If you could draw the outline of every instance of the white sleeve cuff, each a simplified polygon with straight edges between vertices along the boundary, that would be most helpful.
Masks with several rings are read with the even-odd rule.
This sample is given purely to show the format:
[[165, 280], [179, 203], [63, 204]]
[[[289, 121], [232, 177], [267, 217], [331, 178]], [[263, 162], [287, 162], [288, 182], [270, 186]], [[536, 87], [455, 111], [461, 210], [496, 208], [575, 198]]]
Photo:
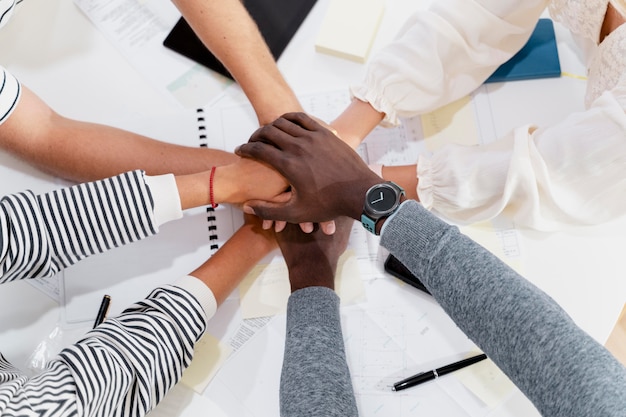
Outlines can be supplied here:
[[154, 215], [158, 226], [173, 220], [179, 219], [183, 216], [179, 194], [174, 175], [172, 174], [166, 174], [157, 176], [145, 176], [145, 181], [150, 189], [154, 203]]
[[178, 279], [172, 284], [191, 293], [201, 305], [206, 315], [207, 320], [209, 320], [215, 315], [217, 308], [217, 302], [211, 289], [199, 279], [190, 275], [186, 275]]

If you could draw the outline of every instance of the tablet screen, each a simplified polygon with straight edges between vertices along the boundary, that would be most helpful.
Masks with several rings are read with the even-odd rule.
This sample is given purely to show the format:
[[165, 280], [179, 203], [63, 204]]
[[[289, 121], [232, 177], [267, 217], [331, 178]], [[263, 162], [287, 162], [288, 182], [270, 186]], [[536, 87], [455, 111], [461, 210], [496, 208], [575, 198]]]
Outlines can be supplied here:
[[[259, 29], [275, 59], [278, 59], [316, 2], [316, 0], [243, 0], [244, 5], [256, 23]], [[167, 47], [229, 78], [233, 78], [219, 61], [202, 43], [185, 20], [181, 18], [167, 36], [163, 43]]]

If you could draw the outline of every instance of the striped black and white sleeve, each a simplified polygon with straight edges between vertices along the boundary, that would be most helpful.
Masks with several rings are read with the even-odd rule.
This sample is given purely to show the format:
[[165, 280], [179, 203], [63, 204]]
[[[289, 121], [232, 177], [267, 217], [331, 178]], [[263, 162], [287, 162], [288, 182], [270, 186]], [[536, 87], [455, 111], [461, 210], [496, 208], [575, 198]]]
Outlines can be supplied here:
[[108, 319], [76, 344], [63, 350], [58, 357], [50, 362], [45, 371], [30, 380], [9, 365], [0, 358], [0, 415], [32, 415], [57, 417], [66, 416], [99, 416], [142, 417], [155, 407], [180, 379], [183, 371], [190, 364], [195, 344], [204, 332], [208, 318], [197, 298], [183, 286], [167, 285], [153, 291], [145, 300], [132, 306], [116, 318]]
[[158, 229], [154, 217], [152, 196], [141, 171], [132, 171], [115, 177], [56, 190], [39, 196], [26, 192], [8, 196], [0, 199], [0, 283], [27, 278], [50, 276], [90, 255], [139, 240], [157, 233]]
[[[5, 69], [0, 66], [0, 124], [2, 124], [10, 115], [17, 105], [21, 92], [21, 86], [17, 79]], [[3, 12], [0, 9], [0, 14]]]

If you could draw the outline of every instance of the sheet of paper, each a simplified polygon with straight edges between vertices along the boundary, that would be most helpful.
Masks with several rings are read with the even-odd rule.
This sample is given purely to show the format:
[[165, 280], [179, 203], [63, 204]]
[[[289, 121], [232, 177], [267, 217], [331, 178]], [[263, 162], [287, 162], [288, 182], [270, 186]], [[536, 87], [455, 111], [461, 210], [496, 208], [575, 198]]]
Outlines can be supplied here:
[[93, 23], [120, 52], [145, 78], [174, 103], [186, 108], [193, 108], [208, 104], [205, 97], [215, 97], [233, 82], [164, 47], [162, 43], [181, 15], [169, 0], [74, 0], [75, 4], [86, 14]]
[[[93, 256], [64, 270], [64, 287], [65, 321], [71, 323], [95, 319], [101, 298], [105, 293], [111, 296], [109, 315], [117, 315], [132, 304], [144, 298], [157, 286], [170, 283], [182, 276], [186, 275], [203, 263], [215, 252], [214, 246], [225, 242], [243, 222], [242, 213], [226, 206], [220, 206], [213, 212], [207, 213], [206, 208], [199, 208], [187, 211], [182, 219], [162, 225], [158, 234], [143, 240]], [[219, 240], [213, 240], [212, 235], [208, 230], [210, 225], [217, 225]], [[216, 220], [208, 221], [213, 216]]]
[[[241, 311], [244, 319], [275, 315], [285, 313], [288, 299], [291, 292], [290, 287], [287, 267], [282, 257], [276, 256], [270, 264], [258, 265], [243, 281], [239, 287], [241, 303]], [[343, 306], [364, 300], [365, 294], [354, 250], [348, 250], [340, 258], [337, 272], [336, 289]]]
[[463, 369], [456, 371], [453, 375], [467, 388], [483, 402], [488, 408], [492, 409], [501, 403], [511, 395], [516, 388], [512, 381], [497, 367], [493, 361], [487, 359]]
[[384, 12], [385, 0], [331, 0], [316, 40], [315, 45], [316, 51], [325, 53], [362, 63], [366, 61], [380, 24]]
[[[430, 297], [410, 288], [402, 287], [401, 282], [382, 274], [366, 283], [367, 303], [342, 307], [342, 329], [353, 384], [361, 417], [373, 417], [383, 415], [406, 416], [423, 415], [448, 415], [474, 417], [464, 410], [464, 404], [455, 401], [454, 396], [466, 388], [452, 379], [441, 383], [426, 384], [418, 390], [408, 390], [403, 393], [394, 393], [390, 388], [393, 383], [421, 368], [448, 361], [451, 356], [470, 351], [476, 348]], [[278, 393], [285, 338], [285, 316], [278, 314], [239, 350], [230, 357], [213, 379], [203, 394], [214, 401], [229, 414], [250, 417], [260, 417], [279, 414]], [[272, 352], [267, 354], [259, 355], [259, 352]]]

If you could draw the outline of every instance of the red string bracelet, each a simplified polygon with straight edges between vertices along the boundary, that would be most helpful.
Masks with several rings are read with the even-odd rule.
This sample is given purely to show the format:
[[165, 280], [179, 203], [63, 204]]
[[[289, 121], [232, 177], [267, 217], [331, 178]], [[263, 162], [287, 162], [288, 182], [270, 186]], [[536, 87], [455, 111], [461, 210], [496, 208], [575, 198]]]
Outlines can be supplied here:
[[213, 185], [215, 172], [216, 170], [216, 166], [212, 166], [210, 174], [209, 189], [210, 204], [212, 208], [215, 208], [219, 206], [215, 203], [214, 196], [214, 187]]

